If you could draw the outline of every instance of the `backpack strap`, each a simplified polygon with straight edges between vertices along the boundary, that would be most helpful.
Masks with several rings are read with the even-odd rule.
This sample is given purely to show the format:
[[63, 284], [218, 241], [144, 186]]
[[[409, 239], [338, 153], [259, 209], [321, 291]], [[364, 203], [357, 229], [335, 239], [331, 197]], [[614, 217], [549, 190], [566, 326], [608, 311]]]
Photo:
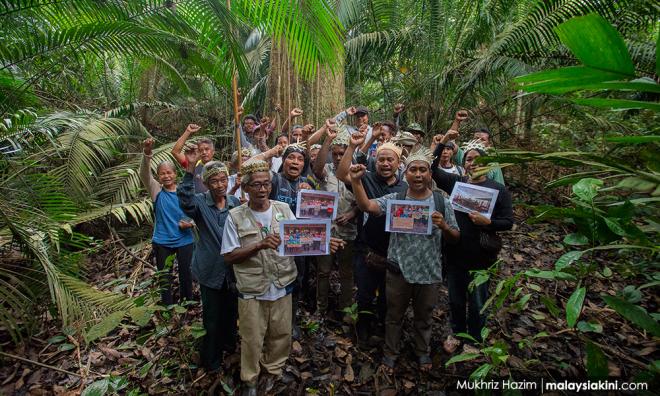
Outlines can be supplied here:
[[433, 191], [433, 196], [434, 200], [435, 210], [439, 212], [444, 216], [445, 216], [445, 203], [443, 194], [439, 191]]

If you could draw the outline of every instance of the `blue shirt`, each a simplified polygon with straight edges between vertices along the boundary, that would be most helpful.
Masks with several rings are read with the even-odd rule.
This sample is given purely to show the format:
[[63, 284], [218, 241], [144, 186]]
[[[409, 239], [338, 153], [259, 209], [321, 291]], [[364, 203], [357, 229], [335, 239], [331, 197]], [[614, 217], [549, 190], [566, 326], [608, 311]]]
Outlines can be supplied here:
[[201, 284], [212, 289], [221, 289], [230, 270], [225, 264], [223, 256], [220, 254], [222, 245], [222, 237], [225, 223], [230, 209], [240, 205], [239, 199], [234, 196], [227, 196], [225, 208], [218, 209], [212, 197], [210, 192], [200, 193], [195, 193], [192, 173], [186, 173], [182, 181], [178, 186], [177, 191], [181, 207], [186, 214], [195, 220], [199, 234], [199, 238], [195, 243], [192, 264], [192, 276]]
[[176, 192], [171, 192], [161, 189], [157, 196], [154, 206], [155, 214], [155, 222], [152, 242], [171, 248], [175, 248], [191, 244], [193, 241], [191, 229], [187, 229], [183, 230], [179, 228], [179, 221], [185, 216], [180, 207], [178, 198]]

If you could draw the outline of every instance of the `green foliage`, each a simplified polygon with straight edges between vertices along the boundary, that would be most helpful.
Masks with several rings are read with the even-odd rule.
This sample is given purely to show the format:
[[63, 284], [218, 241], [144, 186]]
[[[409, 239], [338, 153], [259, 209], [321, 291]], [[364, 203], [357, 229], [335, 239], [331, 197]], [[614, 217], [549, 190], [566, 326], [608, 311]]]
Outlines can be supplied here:
[[578, 287], [569, 298], [566, 305], [566, 320], [569, 327], [574, 327], [580, 315], [584, 301], [586, 293], [586, 287]]
[[628, 320], [640, 327], [654, 336], [660, 336], [660, 324], [642, 308], [618, 297], [606, 295], [602, 295], [602, 299], [619, 314]]

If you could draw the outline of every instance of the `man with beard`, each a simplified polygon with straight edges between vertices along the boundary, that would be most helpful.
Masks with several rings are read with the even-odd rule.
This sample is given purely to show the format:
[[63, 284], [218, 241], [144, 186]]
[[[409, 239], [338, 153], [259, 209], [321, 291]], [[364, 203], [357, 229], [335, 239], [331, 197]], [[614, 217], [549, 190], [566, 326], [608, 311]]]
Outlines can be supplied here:
[[[356, 217], [358, 213], [354, 200], [353, 195], [343, 182], [339, 181], [335, 174], [337, 168], [348, 146], [349, 136], [346, 131], [337, 132], [335, 120], [326, 120], [326, 137], [320, 149], [317, 160], [313, 164], [313, 171], [319, 182], [321, 190], [338, 193], [339, 199], [337, 216], [332, 225], [332, 235], [346, 241], [346, 247], [335, 255], [331, 256], [322, 256], [318, 257], [317, 278], [317, 310], [320, 315], [324, 315], [328, 308], [328, 301], [330, 290], [330, 276], [334, 259], [338, 260], [340, 284], [341, 289], [338, 304], [338, 310], [352, 306], [353, 280], [353, 251], [354, 241], [357, 235]], [[332, 153], [332, 162], [327, 164], [328, 151]]]
[[[385, 229], [385, 217], [378, 217], [368, 216], [366, 222], [358, 219], [359, 235], [355, 245], [355, 272], [357, 288], [357, 303], [359, 312], [372, 312], [382, 325], [384, 320], [386, 307], [385, 296], [385, 265], [389, 240], [389, 236]], [[390, 193], [405, 191], [409, 187], [398, 175], [401, 153], [401, 148], [391, 143], [387, 142], [378, 147], [376, 157], [376, 172], [367, 171], [362, 180], [369, 199], [378, 198]], [[351, 182], [349, 172], [352, 157], [356, 149], [364, 143], [366, 133], [364, 127], [351, 136], [349, 145], [344, 154], [337, 169], [337, 178], [347, 184]], [[368, 340], [368, 335], [372, 334], [373, 314], [360, 314], [357, 326], [359, 342], [363, 344]], [[375, 310], [372, 302], [378, 295], [378, 300]]]
[[[438, 287], [442, 278], [442, 241], [457, 242], [460, 236], [451, 204], [440, 192], [430, 190], [432, 153], [426, 148], [417, 151], [405, 159], [406, 169], [405, 175], [408, 186], [407, 191], [388, 194], [376, 199], [368, 199], [361, 180], [365, 173], [365, 166], [358, 164], [351, 167], [351, 180], [358, 207], [372, 216], [381, 217], [386, 213], [389, 200], [406, 200], [419, 201], [433, 205], [432, 221], [433, 225], [431, 235], [403, 233], [391, 233], [387, 255], [388, 262], [386, 279], [387, 301], [386, 332], [383, 362], [385, 370], [392, 373], [399, 355], [401, 335], [405, 313], [412, 299], [415, 353], [418, 358], [420, 371], [427, 371], [431, 369], [430, 346], [432, 315], [439, 292]], [[415, 213], [411, 211], [408, 216], [413, 217]]]
[[202, 179], [207, 188], [206, 192], [196, 194], [193, 182], [193, 175], [199, 156], [198, 152], [193, 148], [186, 151], [186, 173], [181, 184], [176, 189], [182, 211], [194, 220], [198, 230], [199, 239], [195, 242], [192, 269], [193, 275], [200, 285], [203, 314], [203, 323], [206, 331], [200, 351], [203, 366], [209, 371], [218, 371], [222, 362], [222, 352], [233, 353], [236, 347], [236, 329], [237, 309], [232, 270], [226, 267], [222, 256], [217, 253], [221, 250], [223, 230], [229, 210], [241, 204], [237, 198], [227, 194], [229, 170], [222, 162], [210, 161], [203, 166]]
[[[207, 138], [202, 138], [195, 143], [195, 150], [199, 155], [199, 159], [195, 165], [194, 163], [194, 173], [193, 171], [195, 192], [200, 193], [206, 192], [208, 190], [202, 179], [203, 165], [212, 160], [215, 152], [213, 141]], [[195, 124], [189, 124], [184, 132], [175, 143], [171, 151], [171, 153], [176, 160], [181, 164], [181, 166], [187, 169], [188, 167], [186, 156], [183, 152], [186, 145], [186, 142], [190, 136], [199, 131], [201, 127]]]
[[[485, 324], [487, 314], [481, 311], [488, 298], [488, 281], [469, 290], [468, 286], [472, 279], [469, 271], [487, 269], [496, 261], [499, 250], [496, 243], [486, 241], [497, 239], [496, 232], [510, 230], [514, 221], [510, 194], [505, 186], [488, 178], [484, 175], [478, 175], [477, 157], [486, 155], [486, 148], [480, 140], [475, 139], [466, 145], [463, 165], [467, 174], [460, 176], [444, 172], [437, 167], [440, 159], [436, 159], [432, 165], [433, 178], [439, 188], [450, 195], [456, 182], [462, 182], [492, 189], [498, 190], [496, 202], [490, 219], [477, 212], [467, 213], [456, 211], [456, 218], [461, 231], [459, 244], [447, 246], [447, 273], [452, 329], [455, 334], [468, 332], [476, 340], [481, 340], [481, 330]], [[434, 154], [438, 156], [445, 148], [445, 144], [457, 136], [458, 131], [449, 130], [440, 141]], [[461, 343], [450, 335], [444, 343], [445, 350], [452, 354]]]

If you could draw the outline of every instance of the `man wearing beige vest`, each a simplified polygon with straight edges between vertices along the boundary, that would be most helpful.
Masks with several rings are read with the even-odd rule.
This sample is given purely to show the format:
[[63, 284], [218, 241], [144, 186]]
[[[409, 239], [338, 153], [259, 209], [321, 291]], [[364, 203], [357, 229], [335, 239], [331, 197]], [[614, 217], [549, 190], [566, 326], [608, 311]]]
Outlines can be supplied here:
[[[241, 187], [249, 196], [248, 202], [230, 211], [225, 226], [221, 251], [226, 263], [233, 265], [238, 291], [239, 333], [241, 337], [241, 379], [245, 384], [242, 395], [257, 395], [257, 384], [262, 366], [270, 375], [267, 387], [272, 387], [274, 380], [280, 378], [290, 351], [292, 323], [292, 305], [291, 293], [297, 272], [293, 258], [278, 256], [277, 249], [281, 242], [279, 231], [280, 220], [296, 219], [288, 204], [268, 199], [271, 189], [271, 175], [268, 163], [261, 160], [250, 160], [241, 167]], [[339, 240], [331, 240], [331, 252], [343, 244]]]

